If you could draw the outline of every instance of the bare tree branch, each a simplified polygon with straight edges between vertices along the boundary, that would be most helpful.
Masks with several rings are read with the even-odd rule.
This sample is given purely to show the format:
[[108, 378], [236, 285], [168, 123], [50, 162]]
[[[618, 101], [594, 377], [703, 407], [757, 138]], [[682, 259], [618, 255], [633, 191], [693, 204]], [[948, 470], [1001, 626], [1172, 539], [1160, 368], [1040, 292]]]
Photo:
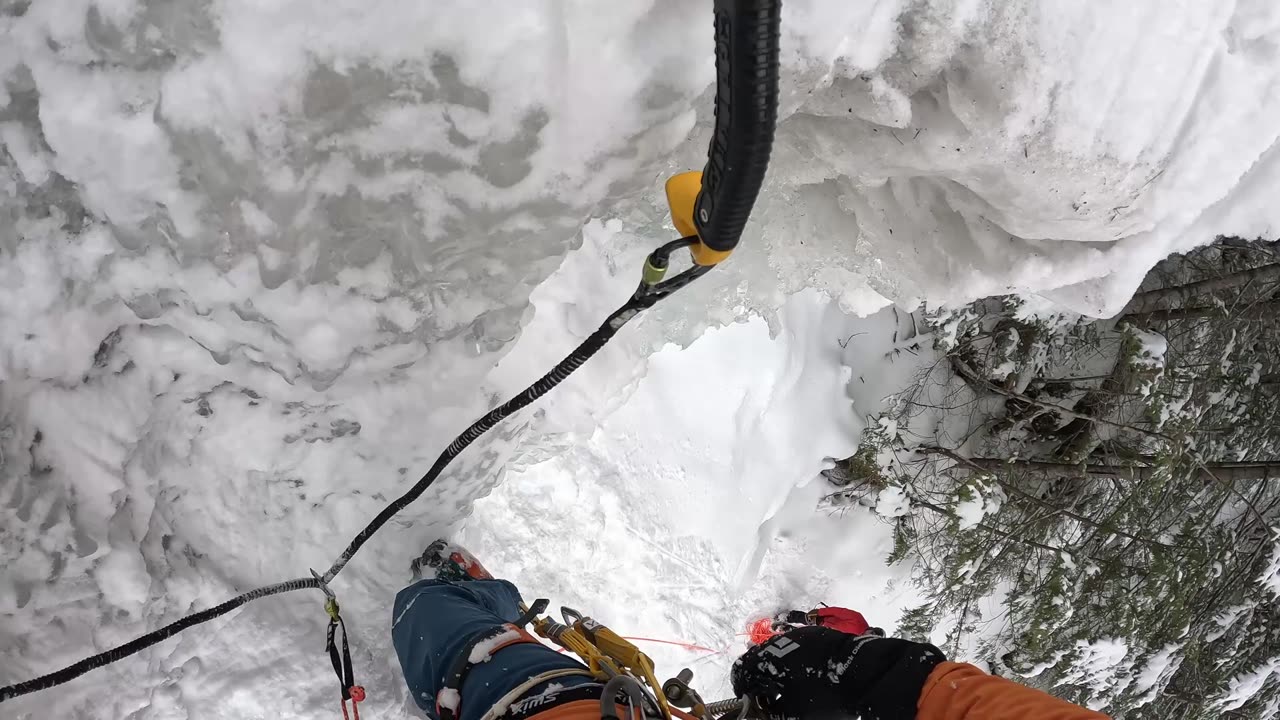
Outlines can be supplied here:
[[1216, 305], [1201, 306], [1155, 310], [1125, 314], [1124, 319], [1140, 325], [1162, 322], [1172, 322], [1183, 320], [1213, 317], [1228, 317], [1233, 321], [1263, 321], [1273, 319], [1280, 308], [1280, 298], [1254, 304], [1237, 310], [1232, 310]]
[[[1000, 476], [992, 476], [1002, 489], [1013, 493], [1042, 507], [1054, 510], [1090, 527], [1138, 542], [1148, 546], [1172, 550], [1192, 551], [1197, 549], [1184, 546], [1177, 546], [1135, 536], [1112, 525], [1098, 522], [1065, 508], [1060, 507], [1033, 495], [1010, 483], [1005, 482]], [[977, 464], [949, 449], [938, 447], [920, 447], [920, 452], [939, 454], [960, 463], [985, 472], [993, 468]], [[1000, 463], [1005, 468], [1017, 463]], [[1079, 471], [1079, 466], [1069, 466]]]

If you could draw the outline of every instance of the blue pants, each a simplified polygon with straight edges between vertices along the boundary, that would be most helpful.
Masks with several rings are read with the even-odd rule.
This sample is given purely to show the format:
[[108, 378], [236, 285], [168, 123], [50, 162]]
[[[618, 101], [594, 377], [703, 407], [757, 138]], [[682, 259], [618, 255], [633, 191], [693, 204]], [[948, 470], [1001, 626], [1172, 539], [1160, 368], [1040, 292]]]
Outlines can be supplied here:
[[[520, 596], [514, 585], [507, 580], [472, 580], [455, 583], [431, 579], [416, 582], [397, 593], [393, 610], [392, 639], [410, 692], [418, 706], [432, 718], [436, 718], [436, 696], [455, 659], [478, 633], [518, 619]], [[525, 695], [538, 694], [552, 681], [566, 688], [595, 682], [581, 663], [542, 644], [519, 643], [497, 650], [489, 660], [471, 666], [461, 686], [461, 701], [458, 720], [478, 720], [505, 695], [519, 684], [540, 673], [560, 669], [583, 669], [584, 675], [557, 678], [530, 689]]]

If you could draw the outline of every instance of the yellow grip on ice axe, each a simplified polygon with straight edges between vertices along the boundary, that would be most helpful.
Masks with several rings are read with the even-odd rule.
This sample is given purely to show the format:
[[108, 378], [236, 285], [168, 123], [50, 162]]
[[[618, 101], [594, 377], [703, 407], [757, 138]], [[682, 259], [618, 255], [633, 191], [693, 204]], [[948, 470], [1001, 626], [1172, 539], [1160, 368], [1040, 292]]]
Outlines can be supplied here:
[[694, 212], [698, 196], [702, 189], [702, 171], [689, 171], [672, 176], [664, 185], [673, 223], [682, 237], [697, 237], [698, 241], [689, 247], [695, 264], [703, 266], [713, 266], [726, 259], [732, 254], [732, 248], [725, 250], [713, 250], [702, 242], [694, 220]]

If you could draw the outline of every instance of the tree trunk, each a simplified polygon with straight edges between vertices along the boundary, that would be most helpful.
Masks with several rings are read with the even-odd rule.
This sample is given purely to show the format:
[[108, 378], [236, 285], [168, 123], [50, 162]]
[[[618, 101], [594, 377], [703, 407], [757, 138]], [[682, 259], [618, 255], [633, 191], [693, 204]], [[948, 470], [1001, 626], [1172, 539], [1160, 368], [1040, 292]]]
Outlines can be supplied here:
[[1197, 281], [1182, 285], [1154, 290], [1136, 294], [1120, 316], [1149, 311], [1161, 303], [1168, 301], [1184, 302], [1194, 297], [1211, 293], [1251, 282], [1280, 282], [1280, 263], [1276, 263], [1257, 267], [1223, 276]]
[[1063, 439], [1053, 453], [1055, 457], [1065, 458], [1070, 462], [1080, 461], [1089, 456], [1102, 442], [1092, 418], [1105, 416], [1118, 402], [1122, 394], [1132, 392], [1134, 377], [1121, 357], [1113, 359], [1112, 370], [1097, 390], [1087, 392], [1076, 405], [1076, 409], [1082, 411], [1086, 417], [1074, 419], [1056, 433]]
[[[1142, 480], [1150, 479], [1158, 468], [1152, 465], [1077, 464], [1030, 460], [1007, 461], [997, 458], [964, 458], [966, 464], [992, 470], [1015, 468], [1046, 474], [1050, 473], [1096, 477], [1115, 477]], [[1207, 483], [1212, 481], [1208, 471], [1222, 481], [1232, 483], [1242, 481], [1267, 480], [1280, 477], [1280, 460], [1274, 461], [1251, 461], [1206, 463], [1204, 467], [1195, 469]], [[921, 448], [922, 451], [950, 455], [945, 449]]]
[[1221, 316], [1232, 321], [1253, 321], [1274, 319], [1280, 310], [1280, 298], [1275, 298], [1270, 300], [1249, 305], [1237, 310], [1216, 306], [1200, 306], [1136, 312], [1125, 315], [1124, 319], [1143, 324], [1209, 317]]

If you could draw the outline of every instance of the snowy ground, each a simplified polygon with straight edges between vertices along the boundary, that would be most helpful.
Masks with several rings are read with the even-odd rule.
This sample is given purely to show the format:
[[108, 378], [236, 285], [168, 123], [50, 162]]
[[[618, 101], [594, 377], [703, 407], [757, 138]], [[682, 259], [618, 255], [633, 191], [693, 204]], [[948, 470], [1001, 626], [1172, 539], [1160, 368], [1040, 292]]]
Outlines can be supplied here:
[[[172, 3], [123, 0], [9, 0], [0, 13], [0, 683], [27, 679], [245, 589], [321, 566], [469, 420], [543, 370], [630, 290], [643, 251], [669, 236], [658, 188], [668, 173], [703, 164], [710, 111], [710, 20], [705, 2], [627, 0], [602, 16], [593, 3], [249, 2]], [[369, 716], [399, 717], [405, 704], [386, 636], [387, 606], [421, 544], [470, 515], [461, 537], [529, 590], [594, 613], [632, 634], [693, 641], [723, 652], [697, 661], [710, 682], [721, 678], [744, 617], [761, 606], [825, 599], [868, 607], [886, 624], [909, 597], [900, 569], [883, 568], [884, 528], [872, 518], [813, 516], [823, 459], [852, 449], [862, 417], [910, 374], [884, 357], [896, 329], [889, 301], [908, 308], [1013, 290], [1088, 312], [1118, 308], [1154, 261], [1220, 233], [1274, 234], [1277, 218], [1280, 9], [1268, 0], [1124, 4], [792, 0], [784, 13], [784, 105], [771, 175], [742, 249], [729, 264], [649, 314], [554, 397], [464, 458], [437, 493], [419, 502], [365, 548], [338, 580], [370, 691]], [[269, 599], [55, 691], [3, 705], [0, 717], [173, 718], [311, 717], [337, 710], [321, 647], [325, 617], [314, 597]], [[612, 567], [628, 575], [624, 590], [604, 591]], [[669, 669], [689, 650], [652, 648]]]
[[[487, 452], [478, 478], [497, 488], [461, 520], [479, 491], [457, 488], [427, 497], [361, 554], [336, 584], [357, 640], [357, 660], [371, 693], [367, 717], [411, 714], [385, 628], [391, 597], [421, 546], [441, 532], [457, 537], [528, 593], [588, 611], [628, 635], [695, 644], [714, 652], [643, 641], [667, 674], [691, 665], [709, 694], [725, 694], [728, 664], [745, 645], [740, 633], [758, 613], [828, 601], [864, 608], [875, 621], [889, 626], [914, 595], [904, 579], [910, 568], [884, 566], [889, 527], [864, 510], [814, 515], [818, 500], [828, 489], [818, 475], [828, 459], [853, 453], [864, 414], [876, 411], [886, 390], [908, 382], [918, 363], [887, 361], [897, 323], [890, 309], [859, 320], [812, 291], [793, 296], [780, 310], [776, 337], [761, 318], [707, 331], [686, 349], [671, 346], [644, 357], [646, 326], [628, 332], [549, 398], [507, 446]], [[360, 457], [385, 444], [414, 445], [418, 432], [390, 428], [446, 412], [460, 427], [469, 408], [421, 408], [421, 397], [393, 397], [371, 388], [331, 408], [269, 403], [237, 388], [175, 402], [173, 424], [188, 423], [178, 447], [164, 446], [135, 453], [178, 474], [158, 489], [141, 531], [129, 527], [144, 512], [129, 501], [107, 524], [111, 548], [89, 548], [56, 572], [61, 582], [7, 588], [17, 606], [4, 625], [16, 629], [56, 616], [63, 622], [18, 639], [17, 672], [29, 676], [101, 644], [123, 641], [161, 606], [167, 615], [213, 603], [221, 595], [328, 560], [385, 498], [361, 488], [398, 486], [393, 453]], [[57, 716], [160, 718], [247, 713], [251, 716], [308, 716], [329, 702], [333, 683], [316, 644], [323, 634], [318, 595], [271, 599], [54, 692], [15, 701], [16, 718], [53, 707]], [[621, 223], [590, 223], [583, 244], [531, 298], [534, 311], [519, 341], [478, 387], [504, 395], [519, 389], [629, 294], [644, 240], [616, 232]], [[91, 419], [61, 439], [41, 439], [38, 452], [55, 464], [86, 453], [79, 449], [99, 435], [108, 445], [112, 430]], [[22, 561], [39, 562], [39, 547], [56, 548], [64, 502], [37, 493], [22, 492], [12, 504], [20, 514], [48, 515], [54, 537], [27, 548]], [[343, 463], [346, 454], [381, 467], [365, 483], [332, 476], [337, 486], [312, 492], [309, 468]], [[114, 349], [120, 367], [142, 354], [124, 339]], [[237, 481], [227, 463], [265, 463]], [[151, 597], [151, 575], [165, 583], [167, 598]], [[232, 577], [206, 577], [214, 566], [235, 569]], [[89, 591], [78, 600], [67, 597], [67, 585]], [[111, 377], [122, 383], [141, 373], [125, 371]], [[73, 495], [81, 502], [100, 476]], [[154, 358], [164, 347], [138, 342]], [[343, 419], [316, 423], [340, 407]], [[116, 688], [106, 701], [99, 694], [104, 684]]]
[[[618, 388], [580, 377], [547, 406], [535, 439], [510, 464], [506, 482], [478, 504], [461, 537], [527, 591], [594, 612], [628, 634], [697, 644], [715, 653], [644, 644], [669, 674], [690, 663], [711, 696], [725, 697], [728, 665], [745, 646], [741, 634], [751, 618], [783, 608], [812, 608], [822, 601], [864, 608], [875, 621], [891, 626], [913, 595], [904, 579], [908, 568], [887, 568], [882, 560], [890, 548], [888, 527], [862, 508], [842, 514], [814, 513], [819, 499], [832, 489], [818, 476], [826, 458], [852, 455], [865, 415], [878, 409], [886, 387], [902, 387], [921, 363], [887, 361], [896, 323], [890, 310], [863, 319], [849, 316], [811, 290], [791, 298], [782, 309], [776, 338], [760, 318], [707, 332], [684, 350], [671, 346], [639, 362], [641, 374], [597, 427], [581, 420], [619, 394]], [[546, 301], [541, 288], [532, 297], [538, 313], [509, 358], [519, 357], [522, 349], [561, 335], [557, 319], [564, 309]], [[636, 371], [637, 359], [615, 351], [593, 369], [616, 378]], [[590, 242], [565, 265], [598, 264]], [[559, 273], [548, 282], [553, 286], [568, 279]]]

